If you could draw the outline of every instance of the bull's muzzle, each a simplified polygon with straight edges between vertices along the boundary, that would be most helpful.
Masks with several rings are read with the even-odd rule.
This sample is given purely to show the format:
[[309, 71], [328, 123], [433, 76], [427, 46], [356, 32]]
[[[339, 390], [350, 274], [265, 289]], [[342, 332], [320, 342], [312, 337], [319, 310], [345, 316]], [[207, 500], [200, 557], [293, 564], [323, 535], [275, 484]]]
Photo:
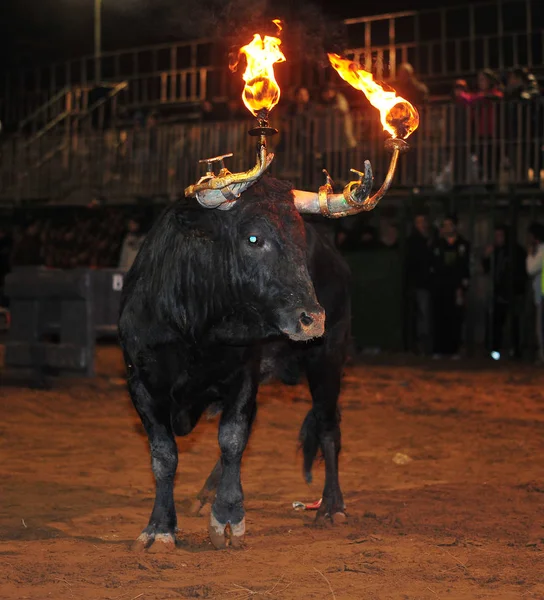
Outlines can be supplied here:
[[279, 330], [294, 341], [306, 341], [323, 336], [325, 329], [325, 312], [320, 306], [314, 306], [311, 309], [300, 307], [284, 312], [279, 316]]

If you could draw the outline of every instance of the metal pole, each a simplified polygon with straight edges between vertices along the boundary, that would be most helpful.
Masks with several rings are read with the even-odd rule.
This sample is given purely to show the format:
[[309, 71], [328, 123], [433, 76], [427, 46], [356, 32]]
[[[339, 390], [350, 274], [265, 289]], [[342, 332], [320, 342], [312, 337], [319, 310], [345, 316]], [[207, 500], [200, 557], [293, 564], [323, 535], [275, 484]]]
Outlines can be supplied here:
[[95, 82], [99, 83], [101, 79], [101, 16], [102, 0], [94, 0], [94, 51], [95, 73]]

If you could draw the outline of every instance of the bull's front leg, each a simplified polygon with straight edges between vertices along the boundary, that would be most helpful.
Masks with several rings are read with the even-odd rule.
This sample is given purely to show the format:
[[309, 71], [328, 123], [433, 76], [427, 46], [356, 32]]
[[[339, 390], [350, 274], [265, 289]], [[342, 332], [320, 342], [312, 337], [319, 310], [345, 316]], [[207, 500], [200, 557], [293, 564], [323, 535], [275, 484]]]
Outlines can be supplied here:
[[148, 525], [142, 532], [134, 544], [136, 550], [149, 548], [153, 543], [160, 543], [154, 547], [170, 550], [175, 547], [175, 533], [177, 526], [177, 520], [173, 494], [175, 474], [178, 462], [178, 450], [170, 422], [170, 414], [166, 404], [162, 398], [152, 397], [142, 383], [133, 376], [129, 381], [129, 391], [136, 409], [139, 414], [149, 439], [152, 469], [154, 475], [156, 487], [155, 501]]
[[224, 548], [227, 544], [226, 528], [228, 524], [230, 531], [230, 542], [232, 546], [237, 547], [242, 543], [245, 530], [245, 512], [243, 502], [243, 492], [241, 482], [241, 459], [249, 438], [251, 428], [256, 412], [256, 397], [258, 382], [258, 374], [253, 370], [247, 369], [238, 376], [237, 381], [231, 388], [239, 390], [237, 397], [225, 403], [219, 426], [219, 444], [221, 452], [221, 463], [220, 476], [214, 503], [210, 514], [209, 531], [210, 539], [216, 548]]

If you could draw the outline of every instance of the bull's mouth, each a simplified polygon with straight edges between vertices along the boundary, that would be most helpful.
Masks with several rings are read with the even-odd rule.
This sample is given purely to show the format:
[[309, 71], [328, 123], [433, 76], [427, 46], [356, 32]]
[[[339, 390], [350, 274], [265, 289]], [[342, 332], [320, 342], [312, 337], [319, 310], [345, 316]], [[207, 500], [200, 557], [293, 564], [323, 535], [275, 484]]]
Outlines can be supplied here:
[[290, 312], [287, 319], [282, 319], [284, 322], [280, 324], [279, 330], [291, 340], [299, 342], [309, 341], [323, 336], [325, 329], [325, 311], [320, 308], [309, 311], [302, 309], [296, 309]]

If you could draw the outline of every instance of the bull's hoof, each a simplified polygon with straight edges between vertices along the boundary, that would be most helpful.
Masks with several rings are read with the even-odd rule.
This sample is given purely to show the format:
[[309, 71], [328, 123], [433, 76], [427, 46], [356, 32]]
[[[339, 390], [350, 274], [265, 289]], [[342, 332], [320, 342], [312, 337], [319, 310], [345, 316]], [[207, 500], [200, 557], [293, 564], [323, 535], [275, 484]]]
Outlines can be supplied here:
[[245, 517], [237, 524], [221, 524], [212, 513], [210, 515], [210, 519], [208, 529], [210, 539], [213, 545], [217, 549], [224, 549], [229, 545], [234, 548], [238, 548], [242, 547], [245, 533]]
[[176, 548], [175, 537], [172, 533], [151, 533], [144, 531], [139, 536], [132, 545], [132, 550], [136, 552], [141, 552], [148, 550], [153, 553], [168, 553], [173, 551]]
[[204, 502], [199, 499], [195, 499], [192, 503], [190, 507], [188, 512], [189, 516], [200, 516], [200, 512], [206, 503], [207, 502]]
[[330, 509], [323, 503], [319, 509], [316, 516], [316, 525], [325, 526], [338, 525], [345, 524], [348, 518], [345, 512], [345, 506], [342, 510], [337, 507]]

